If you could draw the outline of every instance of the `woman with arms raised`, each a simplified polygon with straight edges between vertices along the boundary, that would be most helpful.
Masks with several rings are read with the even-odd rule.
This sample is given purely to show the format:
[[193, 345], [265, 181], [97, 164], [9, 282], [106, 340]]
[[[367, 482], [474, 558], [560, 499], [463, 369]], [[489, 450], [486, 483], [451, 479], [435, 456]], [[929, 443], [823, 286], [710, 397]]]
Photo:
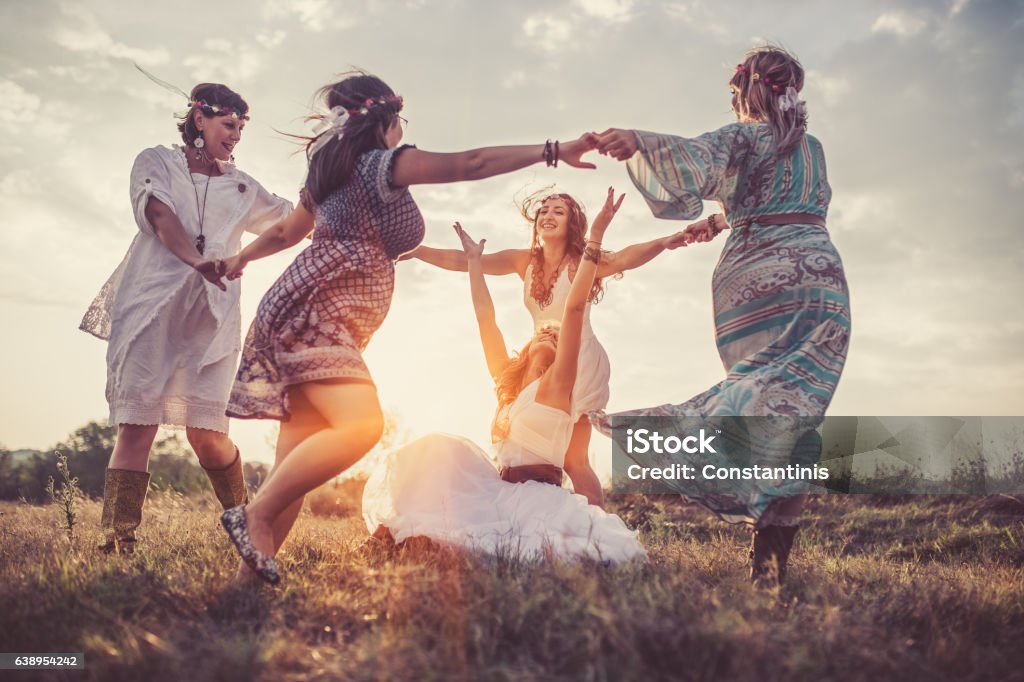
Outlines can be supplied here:
[[[582, 205], [567, 193], [529, 196], [522, 206], [521, 213], [532, 225], [530, 248], [504, 250], [482, 256], [480, 262], [484, 275], [518, 275], [523, 281], [523, 301], [533, 320], [535, 330], [561, 318], [569, 289], [578, 269], [586, 244], [587, 218]], [[584, 323], [577, 377], [572, 400], [575, 425], [565, 460], [565, 471], [572, 482], [575, 491], [587, 497], [592, 504], [601, 505], [603, 498], [601, 485], [589, 461], [589, 446], [592, 427], [586, 416], [588, 412], [605, 409], [610, 396], [610, 364], [605, 350], [593, 331], [588, 307]], [[588, 301], [597, 304], [604, 292], [602, 279], [643, 265], [665, 251], [686, 245], [693, 238], [683, 231], [672, 235], [628, 246], [616, 252], [603, 251], [595, 279]], [[467, 255], [461, 250], [438, 249], [420, 245], [411, 256], [445, 269], [459, 271], [467, 271]], [[719, 224], [725, 224], [724, 217], [718, 216]]]
[[585, 557], [609, 561], [624, 561], [646, 555], [635, 536], [617, 516], [611, 515], [560, 486], [565, 453], [574, 428], [572, 398], [590, 293], [597, 272], [603, 235], [623, 199], [616, 201], [610, 188], [605, 205], [595, 219], [579, 267], [566, 298], [560, 324], [542, 327], [518, 355], [509, 356], [484, 279], [482, 264], [483, 239], [478, 245], [456, 224], [467, 259], [473, 302], [489, 372], [495, 378], [500, 410], [508, 419], [496, 421], [496, 453], [500, 468], [496, 469], [485, 452], [467, 439], [433, 433], [389, 454], [368, 480], [363, 497], [364, 521], [376, 537], [389, 536], [397, 543], [418, 536], [449, 545], [531, 560], [551, 554], [566, 559]]

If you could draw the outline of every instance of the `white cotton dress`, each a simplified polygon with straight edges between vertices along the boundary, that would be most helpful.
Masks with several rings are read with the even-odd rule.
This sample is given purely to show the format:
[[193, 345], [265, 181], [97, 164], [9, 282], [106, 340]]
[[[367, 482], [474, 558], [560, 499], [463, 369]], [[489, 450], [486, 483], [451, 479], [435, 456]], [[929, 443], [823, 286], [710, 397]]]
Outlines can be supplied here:
[[[607, 406], [610, 395], [610, 365], [608, 355], [593, 331], [590, 319], [591, 305], [587, 304], [585, 311], [581, 339], [576, 381], [571, 398], [574, 422], [591, 411], [603, 410]], [[524, 304], [531, 315], [536, 329], [550, 323], [560, 324], [571, 285], [568, 268], [563, 268], [553, 287], [551, 304], [541, 307], [531, 294], [532, 270], [532, 261], [527, 267], [524, 277]]]
[[192, 242], [200, 232], [199, 210], [206, 194], [202, 233], [206, 241], [204, 256], [210, 259], [226, 258], [239, 252], [242, 232], [260, 233], [291, 212], [292, 204], [268, 192], [257, 181], [231, 164], [219, 162], [222, 175], [214, 177], [190, 173], [182, 146], [144, 149], [136, 159], [131, 173], [130, 196], [139, 230], [122, 261], [104, 285], [83, 318], [80, 329], [108, 341], [106, 398], [110, 407], [110, 424], [189, 426], [227, 433], [228, 421], [225, 411], [240, 349], [240, 280], [229, 281], [223, 292], [175, 256], [160, 242], [144, 213], [150, 196], [171, 207]]
[[[491, 458], [471, 440], [435, 432], [387, 454], [366, 483], [363, 499], [363, 516], [370, 533], [387, 526], [398, 543], [413, 536], [425, 536], [437, 542], [498, 555], [530, 560], [550, 556], [567, 559], [585, 558], [617, 563], [647, 556], [636, 536], [619, 517], [588, 504], [586, 498], [559, 486], [535, 481], [513, 483], [502, 480]], [[496, 458], [502, 467], [543, 464], [561, 467], [574, 425], [569, 413], [535, 402], [539, 380], [525, 387], [511, 407], [509, 435], [496, 445]]]

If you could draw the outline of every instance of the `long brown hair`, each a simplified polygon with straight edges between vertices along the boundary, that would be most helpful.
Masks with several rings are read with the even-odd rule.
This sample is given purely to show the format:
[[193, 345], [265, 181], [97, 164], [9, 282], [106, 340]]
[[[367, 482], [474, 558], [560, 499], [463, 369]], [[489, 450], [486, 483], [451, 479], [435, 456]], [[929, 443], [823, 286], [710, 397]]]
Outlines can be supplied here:
[[776, 156], [788, 156], [802, 140], [807, 126], [806, 108], [792, 107], [783, 112], [778, 104], [778, 99], [790, 86], [800, 93], [804, 84], [804, 69], [798, 60], [787, 51], [777, 46], [766, 45], [751, 50], [736, 70], [729, 83], [736, 95], [735, 100], [736, 112], [741, 120], [763, 121], [769, 125], [773, 134], [773, 145]]
[[[550, 199], [562, 199], [569, 207], [566, 253], [569, 264], [570, 272], [574, 273], [582, 257], [586, 242], [588, 223], [584, 208], [571, 195], [564, 193], [551, 193], [546, 188], [527, 196], [520, 206], [521, 215], [532, 225], [530, 249], [532, 269], [530, 288], [531, 297], [543, 308], [552, 303], [553, 290], [558, 272], [546, 277], [544, 270], [544, 254], [538, 233], [537, 225], [541, 208]], [[604, 293], [603, 278], [596, 277], [587, 301], [594, 303], [599, 302]]]
[[366, 150], [387, 148], [386, 132], [396, 119], [402, 107], [401, 101], [390, 87], [376, 76], [356, 70], [339, 81], [321, 88], [317, 94], [326, 108], [342, 107], [350, 113], [344, 125], [340, 139], [330, 131], [322, 134], [333, 136], [315, 154], [311, 152], [314, 140], [310, 139], [307, 145], [308, 173], [303, 193], [316, 205], [350, 180], [357, 160]]

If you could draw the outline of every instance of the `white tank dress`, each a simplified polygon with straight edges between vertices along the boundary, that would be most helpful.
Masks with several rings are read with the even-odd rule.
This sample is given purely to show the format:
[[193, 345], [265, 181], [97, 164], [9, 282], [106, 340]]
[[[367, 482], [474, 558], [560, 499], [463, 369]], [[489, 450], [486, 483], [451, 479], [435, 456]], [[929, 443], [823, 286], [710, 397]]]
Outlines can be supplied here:
[[[534, 481], [511, 483], [501, 479], [498, 469], [485, 451], [466, 438], [435, 432], [387, 454], [368, 480], [363, 497], [363, 517], [370, 533], [385, 525], [398, 543], [413, 536], [425, 536], [439, 543], [528, 560], [552, 556], [564, 559], [586, 558], [619, 563], [647, 556], [636, 535], [619, 517], [587, 503], [586, 498], [555, 485]], [[539, 380], [526, 387], [511, 406], [509, 435], [495, 446], [497, 459], [501, 467], [544, 464], [561, 467], [575, 422], [567, 412], [535, 402]]]
[[[588, 303], [585, 310], [576, 381], [571, 398], [573, 422], [591, 411], [602, 410], [607, 406], [610, 395], [610, 365], [607, 353], [597, 338], [591, 325], [590, 316], [591, 307]], [[524, 304], [531, 315], [536, 329], [548, 323], [561, 323], [568, 294], [571, 286], [568, 269], [564, 267], [553, 287], [551, 304], [543, 307], [530, 294], [533, 267], [532, 262], [527, 267], [524, 277]]]

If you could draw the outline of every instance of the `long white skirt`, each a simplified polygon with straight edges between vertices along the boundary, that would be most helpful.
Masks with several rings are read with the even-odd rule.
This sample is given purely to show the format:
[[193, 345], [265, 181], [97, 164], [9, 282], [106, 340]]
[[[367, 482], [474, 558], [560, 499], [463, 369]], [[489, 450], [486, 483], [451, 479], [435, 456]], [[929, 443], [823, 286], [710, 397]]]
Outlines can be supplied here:
[[437, 542], [494, 554], [532, 560], [549, 555], [565, 559], [586, 558], [617, 563], [647, 556], [636, 536], [619, 518], [587, 503], [586, 499], [558, 486], [533, 481], [517, 484], [502, 481], [496, 468], [483, 450], [465, 438], [438, 433], [427, 435], [387, 455], [368, 480], [363, 497], [363, 517], [371, 534], [383, 525], [389, 529], [398, 543], [412, 536], [425, 536]]

